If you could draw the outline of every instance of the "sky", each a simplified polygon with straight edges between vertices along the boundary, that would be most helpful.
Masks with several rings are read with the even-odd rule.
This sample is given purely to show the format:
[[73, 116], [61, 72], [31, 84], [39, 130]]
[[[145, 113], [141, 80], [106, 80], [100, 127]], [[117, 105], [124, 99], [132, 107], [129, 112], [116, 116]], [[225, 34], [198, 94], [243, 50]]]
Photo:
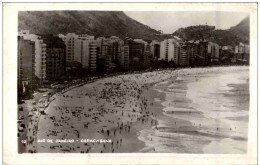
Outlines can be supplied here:
[[185, 12], [180, 11], [182, 12], [161, 11], [163, 12], [157, 11], [124, 11], [125, 14], [141, 23], [147, 25], [156, 30], [162, 30], [164, 34], [165, 33], [171, 33], [175, 32], [178, 28], [185, 27], [195, 25], [205, 25], [205, 24], [209, 25], [214, 26], [218, 29], [228, 29], [231, 27], [236, 25], [246, 17], [250, 14], [249, 13], [241, 12], [199, 12], [201, 11], [197, 12], [196, 11], [192, 12], [185, 11]]

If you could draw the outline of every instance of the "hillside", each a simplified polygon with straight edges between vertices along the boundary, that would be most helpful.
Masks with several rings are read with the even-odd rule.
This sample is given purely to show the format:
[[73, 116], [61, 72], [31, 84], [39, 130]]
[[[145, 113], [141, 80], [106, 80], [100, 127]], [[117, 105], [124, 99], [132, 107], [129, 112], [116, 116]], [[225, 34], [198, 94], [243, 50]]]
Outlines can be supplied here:
[[191, 40], [206, 39], [217, 43], [220, 45], [236, 45], [240, 42], [247, 43], [249, 43], [249, 17], [244, 18], [239, 24], [226, 30], [217, 30], [208, 28], [207, 29], [205, 25], [194, 26], [190, 26], [185, 28], [181, 28], [174, 32], [173, 35], [175, 35], [184, 39], [185, 40]]
[[69, 32], [81, 33], [85, 33], [90, 35], [101, 36], [110, 36], [114, 35], [120, 37], [124, 37], [141, 38], [149, 40], [157, 38], [159, 36], [160, 32], [150, 28], [151, 27], [142, 24], [129, 17], [124, 13], [120, 11], [23, 11], [18, 13], [18, 30], [30, 30], [31, 33], [40, 34], [65, 34]]
[[239, 24], [235, 26], [230, 28], [228, 31], [232, 33], [238, 37], [242, 39], [249, 40], [250, 25], [250, 21], [249, 17], [246, 17], [246, 18], [242, 20]]

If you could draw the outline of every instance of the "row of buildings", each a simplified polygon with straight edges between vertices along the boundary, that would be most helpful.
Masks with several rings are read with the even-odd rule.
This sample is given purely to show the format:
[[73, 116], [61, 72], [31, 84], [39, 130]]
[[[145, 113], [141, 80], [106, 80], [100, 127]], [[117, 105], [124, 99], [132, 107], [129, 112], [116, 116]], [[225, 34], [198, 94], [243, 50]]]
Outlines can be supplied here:
[[168, 61], [172, 61], [178, 66], [203, 66], [207, 65], [212, 62], [218, 61], [219, 59], [219, 45], [215, 43], [202, 40], [200, 42], [199, 40], [195, 41], [182, 41], [180, 38], [176, 37], [171, 38], [173, 39], [168, 39], [161, 42], [160, 45], [160, 59]]
[[[148, 68], [158, 61], [171, 62], [178, 66], [204, 66], [210, 64], [208, 63], [219, 61], [221, 49], [226, 47], [221, 47], [215, 43], [203, 40], [193, 41], [184, 41], [178, 37], [174, 37], [160, 41], [152, 41], [148, 42], [141, 39], [133, 39], [129, 38], [121, 39], [115, 36], [107, 37], [98, 37], [82, 34], [69, 33], [65, 35], [63, 34], [55, 35], [42, 35], [30, 34], [27, 30], [18, 32], [18, 88], [22, 93], [34, 84], [42, 85], [51, 83], [65, 77], [76, 75], [80, 73], [95, 74], [100, 74], [115, 71], [122, 71], [143, 69]], [[240, 51], [240, 47], [238, 47], [238, 51]]]

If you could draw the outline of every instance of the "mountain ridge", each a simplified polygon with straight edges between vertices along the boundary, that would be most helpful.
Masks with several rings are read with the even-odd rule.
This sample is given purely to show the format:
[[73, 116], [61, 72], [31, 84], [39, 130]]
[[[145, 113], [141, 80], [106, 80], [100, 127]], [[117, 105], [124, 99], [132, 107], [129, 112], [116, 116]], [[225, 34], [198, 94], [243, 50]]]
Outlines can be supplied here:
[[121, 11], [20, 11], [18, 14], [18, 30], [30, 30], [31, 33], [40, 34], [54, 34], [79, 33], [86, 33], [90, 35], [101, 36], [111, 36], [113, 35], [124, 38], [124, 37], [141, 38], [149, 40], [159, 37], [160, 32], [149, 27], [131, 18]]
[[199, 26], [191, 26], [179, 29], [175, 31], [172, 35], [168, 34], [161, 34], [161, 32], [139, 22], [128, 16], [122, 11], [20, 11], [18, 14], [18, 30], [30, 30], [30, 33], [39, 34], [49, 34], [84, 33], [89, 35], [93, 35], [98, 37], [105, 36], [117, 36], [121, 38], [129, 37], [132, 38], [138, 38], [146, 40], [156, 40], [156, 39], [160, 41], [167, 38], [171, 38], [174, 34], [175, 35], [186, 40], [194, 40], [204, 38], [210, 41], [216, 42], [220, 45], [236, 45], [240, 42], [249, 43], [249, 17], [247, 17], [235, 26], [231, 27], [230, 29], [224, 30], [216, 29], [218, 30], [202, 30], [195, 27]]

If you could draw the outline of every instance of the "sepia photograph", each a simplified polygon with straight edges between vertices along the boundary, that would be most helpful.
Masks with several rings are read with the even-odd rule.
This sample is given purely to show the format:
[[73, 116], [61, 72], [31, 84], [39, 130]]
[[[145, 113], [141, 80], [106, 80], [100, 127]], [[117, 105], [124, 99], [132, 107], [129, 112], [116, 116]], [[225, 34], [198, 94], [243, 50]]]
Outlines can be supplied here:
[[[247, 155], [250, 151], [248, 145], [253, 142], [249, 138], [250, 122], [254, 122], [249, 113], [256, 115], [256, 109], [251, 109], [252, 75], [256, 76], [255, 69], [252, 74], [252, 58], [256, 58], [256, 48], [252, 54], [252, 30], [252, 18], [255, 19], [248, 10], [170, 10], [148, 10], [142, 11], [129, 8], [128, 10], [118, 7], [105, 10], [96, 9], [90, 10], [74, 9], [54, 10], [46, 8], [45, 10], [23, 9], [17, 11], [16, 46], [17, 53], [12, 55], [16, 60], [16, 69], [12, 68], [16, 73], [16, 98], [11, 98], [17, 108], [16, 113], [16, 121], [12, 121], [16, 126], [16, 146], [18, 155], [57, 154], [80, 154], [81, 156], [89, 154], [115, 154], [122, 153], [149, 154], [153, 153], [215, 155], [242, 154]], [[253, 132], [258, 131], [255, 125]]]

